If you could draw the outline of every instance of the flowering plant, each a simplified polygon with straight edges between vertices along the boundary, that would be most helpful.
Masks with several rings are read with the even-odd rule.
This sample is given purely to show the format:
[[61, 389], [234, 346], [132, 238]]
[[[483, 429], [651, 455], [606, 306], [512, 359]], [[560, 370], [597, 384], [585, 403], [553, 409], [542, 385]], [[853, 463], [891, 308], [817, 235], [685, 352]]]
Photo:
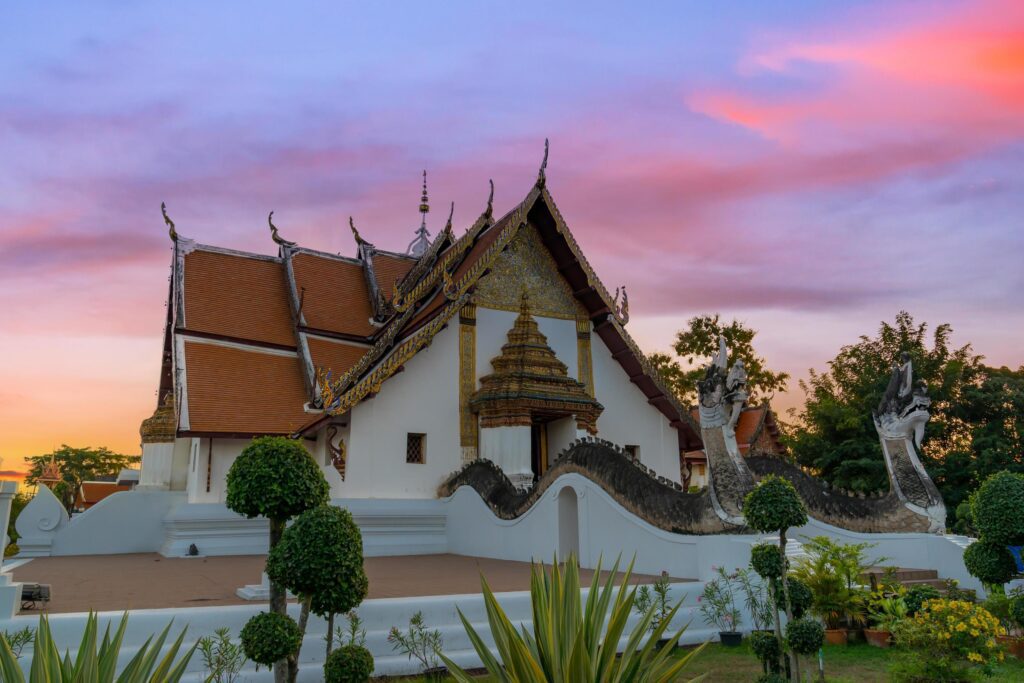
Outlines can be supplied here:
[[717, 626], [721, 632], [735, 632], [741, 624], [741, 613], [735, 602], [736, 581], [738, 577], [736, 573], [730, 574], [722, 567], [716, 567], [718, 577], [707, 582], [699, 599], [701, 612], [706, 623]]
[[902, 679], [900, 675], [911, 680], [917, 680], [923, 674], [929, 681], [963, 680], [967, 669], [978, 667], [988, 671], [996, 661], [1002, 661], [1004, 656], [995, 637], [1006, 634], [996, 617], [979, 605], [964, 601], [944, 599], [927, 600], [915, 616], [902, 621], [896, 633], [897, 643], [911, 651], [912, 660], [905, 660], [902, 668], [916, 671], [896, 671], [898, 680]]

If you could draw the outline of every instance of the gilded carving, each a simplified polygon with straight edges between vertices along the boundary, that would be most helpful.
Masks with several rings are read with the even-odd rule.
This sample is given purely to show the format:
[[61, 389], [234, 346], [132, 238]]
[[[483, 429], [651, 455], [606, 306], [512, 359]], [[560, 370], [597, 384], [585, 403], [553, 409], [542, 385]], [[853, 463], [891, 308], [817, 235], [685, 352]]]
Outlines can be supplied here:
[[520, 298], [524, 289], [529, 296], [531, 311], [537, 316], [566, 319], [576, 319], [583, 311], [562, 275], [558, 272], [557, 267], [547, 248], [543, 244], [536, 228], [528, 224], [519, 230], [506, 249], [492, 264], [489, 273], [478, 281], [473, 298], [478, 305], [493, 309], [519, 312]]
[[471, 303], [464, 305], [459, 315], [459, 403], [460, 425], [460, 441], [463, 463], [476, 459], [478, 443], [478, 431], [477, 418], [470, 407], [470, 400], [475, 389], [476, 379], [476, 306]]
[[593, 366], [590, 328], [591, 324], [589, 319], [585, 316], [576, 318], [577, 332], [577, 378], [585, 387], [587, 392], [591, 397], [595, 396], [595, 391], [593, 375]]

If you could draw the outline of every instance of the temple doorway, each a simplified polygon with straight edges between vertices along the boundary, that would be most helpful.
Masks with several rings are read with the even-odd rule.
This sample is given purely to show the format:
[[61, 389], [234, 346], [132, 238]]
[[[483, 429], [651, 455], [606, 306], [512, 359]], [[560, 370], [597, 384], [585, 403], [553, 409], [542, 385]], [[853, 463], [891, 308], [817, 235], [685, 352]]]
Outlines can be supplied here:
[[558, 556], [560, 561], [564, 561], [572, 554], [579, 558], [579, 532], [578, 499], [575, 491], [571, 486], [567, 486], [558, 493]]
[[548, 445], [547, 422], [535, 421], [531, 426], [531, 468], [535, 478], [539, 478], [548, 468]]

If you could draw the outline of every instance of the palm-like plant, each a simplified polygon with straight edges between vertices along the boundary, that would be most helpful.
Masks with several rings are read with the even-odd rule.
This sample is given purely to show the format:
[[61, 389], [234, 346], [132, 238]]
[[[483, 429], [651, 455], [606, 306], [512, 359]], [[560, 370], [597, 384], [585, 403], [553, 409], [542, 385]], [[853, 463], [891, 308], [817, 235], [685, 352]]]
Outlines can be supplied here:
[[[686, 627], [681, 629], [659, 647], [658, 643], [681, 605], [681, 600], [654, 629], [649, 629], [655, 617], [655, 605], [646, 610], [630, 633], [618, 657], [620, 643], [633, 607], [637, 588], [629, 585], [632, 562], [618, 587], [614, 583], [618, 568], [618, 561], [605, 582], [601, 585], [599, 561], [586, 601], [582, 601], [578, 562], [571, 554], [562, 569], [556, 561], [548, 573], [540, 563], [533, 566], [531, 580], [533, 629], [513, 626], [483, 577], [481, 581], [490, 630], [498, 653], [496, 657], [460, 610], [459, 615], [478, 655], [489, 673], [500, 683], [580, 682], [607, 683], [665, 683], [678, 680], [681, 672], [704, 645], [677, 658], [672, 654]], [[443, 660], [456, 680], [462, 683], [471, 683], [475, 680], [443, 654]]]
[[[196, 646], [191, 648], [175, 663], [185, 635], [185, 628], [171, 645], [163, 658], [158, 660], [171, 627], [170, 622], [155, 639], [149, 637], [119, 674], [116, 673], [117, 662], [127, 625], [127, 612], [122, 618], [116, 632], [111, 636], [109, 624], [100, 642], [98, 638], [98, 621], [95, 614], [90, 614], [74, 662], [66, 651], [62, 658], [54, 641], [47, 617], [42, 614], [36, 636], [28, 682], [34, 683], [177, 683], [184, 673]], [[5, 638], [0, 634], [0, 679], [6, 683], [25, 683], [26, 680], [18, 661]]]

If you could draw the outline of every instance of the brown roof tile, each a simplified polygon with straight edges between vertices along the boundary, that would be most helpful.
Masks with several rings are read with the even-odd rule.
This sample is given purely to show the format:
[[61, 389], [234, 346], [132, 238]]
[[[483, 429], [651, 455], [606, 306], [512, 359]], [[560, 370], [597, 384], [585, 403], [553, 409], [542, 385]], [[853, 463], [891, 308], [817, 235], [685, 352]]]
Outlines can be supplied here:
[[298, 357], [232, 348], [214, 344], [185, 341], [185, 352], [189, 426], [190, 431], [247, 434], [290, 434], [307, 422], [311, 416], [302, 409], [307, 398]]
[[360, 336], [369, 336], [376, 330], [369, 321], [373, 314], [362, 265], [347, 261], [301, 252], [292, 257], [292, 266], [297, 288], [300, 293], [305, 289], [302, 312], [307, 325], [312, 328]]
[[398, 257], [382, 253], [376, 253], [373, 257], [373, 264], [378, 286], [386, 299], [390, 300], [395, 283], [407, 274], [416, 263], [415, 259]]
[[368, 351], [368, 347], [357, 346], [340, 342], [336, 342], [317, 337], [307, 336], [307, 340], [314, 368], [323, 368], [332, 372], [332, 378], [336, 379], [351, 367]]
[[117, 492], [131, 490], [131, 487], [127, 485], [119, 485], [115, 482], [82, 482], [76, 498], [76, 504], [81, 505], [92, 505]]
[[184, 290], [185, 328], [194, 331], [295, 347], [295, 340], [289, 307], [286, 281], [281, 263], [275, 261], [209, 251], [199, 249], [184, 256]]

